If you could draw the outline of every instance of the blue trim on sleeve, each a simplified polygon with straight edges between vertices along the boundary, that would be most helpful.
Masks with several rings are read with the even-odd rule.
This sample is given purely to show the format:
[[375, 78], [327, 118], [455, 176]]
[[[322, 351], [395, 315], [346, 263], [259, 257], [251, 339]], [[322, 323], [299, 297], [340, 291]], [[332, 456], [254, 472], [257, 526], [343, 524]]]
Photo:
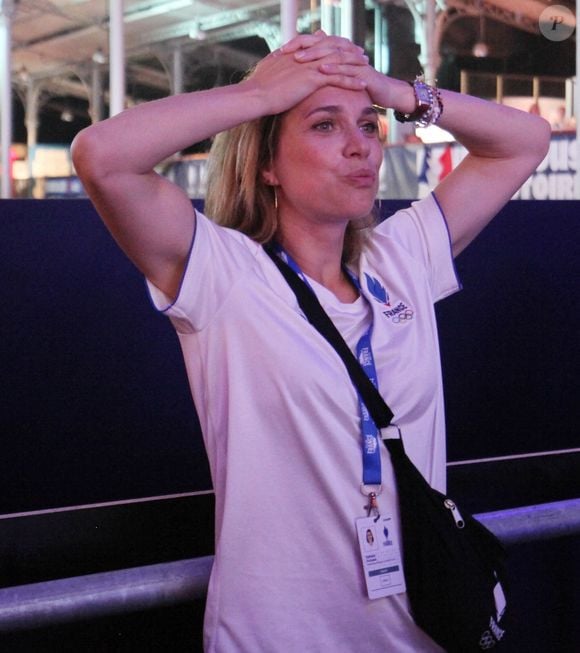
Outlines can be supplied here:
[[[177, 292], [172, 302], [162, 309], [157, 309], [159, 313], [165, 313], [171, 309], [175, 305], [179, 298], [187, 272], [191, 257], [192, 252], [196, 237], [198, 225], [198, 218], [197, 211], [194, 206], [194, 213], [195, 217], [194, 224], [194, 229], [191, 241], [186, 258], [186, 262]], [[150, 290], [148, 283], [146, 281], [146, 286], [149, 297], [152, 304], [156, 308], [155, 302]]]
[[434, 191], [432, 191], [431, 194], [436, 204], [443, 219], [448, 238], [450, 256], [454, 273], [459, 290], [463, 289], [463, 286], [458, 274], [452, 249], [452, 244], [450, 232], [447, 220], [444, 212]]

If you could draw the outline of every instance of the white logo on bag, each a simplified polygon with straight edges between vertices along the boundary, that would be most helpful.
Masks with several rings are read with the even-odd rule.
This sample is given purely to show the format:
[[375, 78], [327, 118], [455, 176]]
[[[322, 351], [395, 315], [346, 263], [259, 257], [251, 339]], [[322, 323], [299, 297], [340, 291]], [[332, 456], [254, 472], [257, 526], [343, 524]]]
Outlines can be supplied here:
[[479, 642], [479, 645], [482, 650], [488, 650], [494, 647], [497, 643], [496, 639], [493, 636], [489, 630], [486, 630], [483, 634]]
[[488, 650], [492, 648], [502, 639], [505, 634], [505, 630], [499, 627], [495, 620], [491, 616], [489, 624], [489, 630], [486, 630], [480, 638], [479, 645], [482, 650]]

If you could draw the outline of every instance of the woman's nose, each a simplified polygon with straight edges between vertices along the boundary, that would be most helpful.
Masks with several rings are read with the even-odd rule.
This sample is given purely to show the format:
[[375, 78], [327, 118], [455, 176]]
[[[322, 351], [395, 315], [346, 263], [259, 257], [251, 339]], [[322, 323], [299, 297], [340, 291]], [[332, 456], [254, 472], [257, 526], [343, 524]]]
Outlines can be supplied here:
[[370, 140], [368, 135], [362, 132], [361, 128], [358, 126], [351, 127], [348, 131], [345, 145], [345, 149], [347, 156], [368, 156], [370, 149]]

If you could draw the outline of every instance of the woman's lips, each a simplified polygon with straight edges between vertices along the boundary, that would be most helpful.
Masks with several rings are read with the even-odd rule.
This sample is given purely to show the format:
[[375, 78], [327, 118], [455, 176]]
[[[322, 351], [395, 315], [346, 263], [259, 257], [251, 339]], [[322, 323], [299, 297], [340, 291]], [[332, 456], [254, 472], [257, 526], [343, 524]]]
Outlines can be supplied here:
[[374, 185], [376, 181], [376, 173], [371, 170], [363, 169], [365, 170], [358, 170], [348, 174], [345, 177], [348, 182], [358, 187], [370, 187]]

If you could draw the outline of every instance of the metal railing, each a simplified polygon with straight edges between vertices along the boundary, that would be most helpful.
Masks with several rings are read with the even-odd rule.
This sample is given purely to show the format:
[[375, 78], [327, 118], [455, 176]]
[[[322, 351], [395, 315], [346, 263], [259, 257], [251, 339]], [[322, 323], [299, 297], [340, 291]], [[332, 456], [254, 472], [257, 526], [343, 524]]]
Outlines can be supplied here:
[[[0, 589], [0, 632], [11, 632], [164, 607], [203, 598], [207, 590], [213, 556], [197, 558], [19, 586]], [[580, 499], [523, 507], [475, 515], [477, 519], [491, 530], [505, 545], [580, 534]]]
[[501, 104], [506, 96], [526, 96], [536, 102], [543, 96], [559, 98], [564, 101], [568, 110], [572, 112], [574, 91], [574, 79], [568, 77], [546, 76], [500, 73], [491, 73], [476, 71], [460, 70], [460, 92], [484, 96], [490, 99], [494, 99]]

